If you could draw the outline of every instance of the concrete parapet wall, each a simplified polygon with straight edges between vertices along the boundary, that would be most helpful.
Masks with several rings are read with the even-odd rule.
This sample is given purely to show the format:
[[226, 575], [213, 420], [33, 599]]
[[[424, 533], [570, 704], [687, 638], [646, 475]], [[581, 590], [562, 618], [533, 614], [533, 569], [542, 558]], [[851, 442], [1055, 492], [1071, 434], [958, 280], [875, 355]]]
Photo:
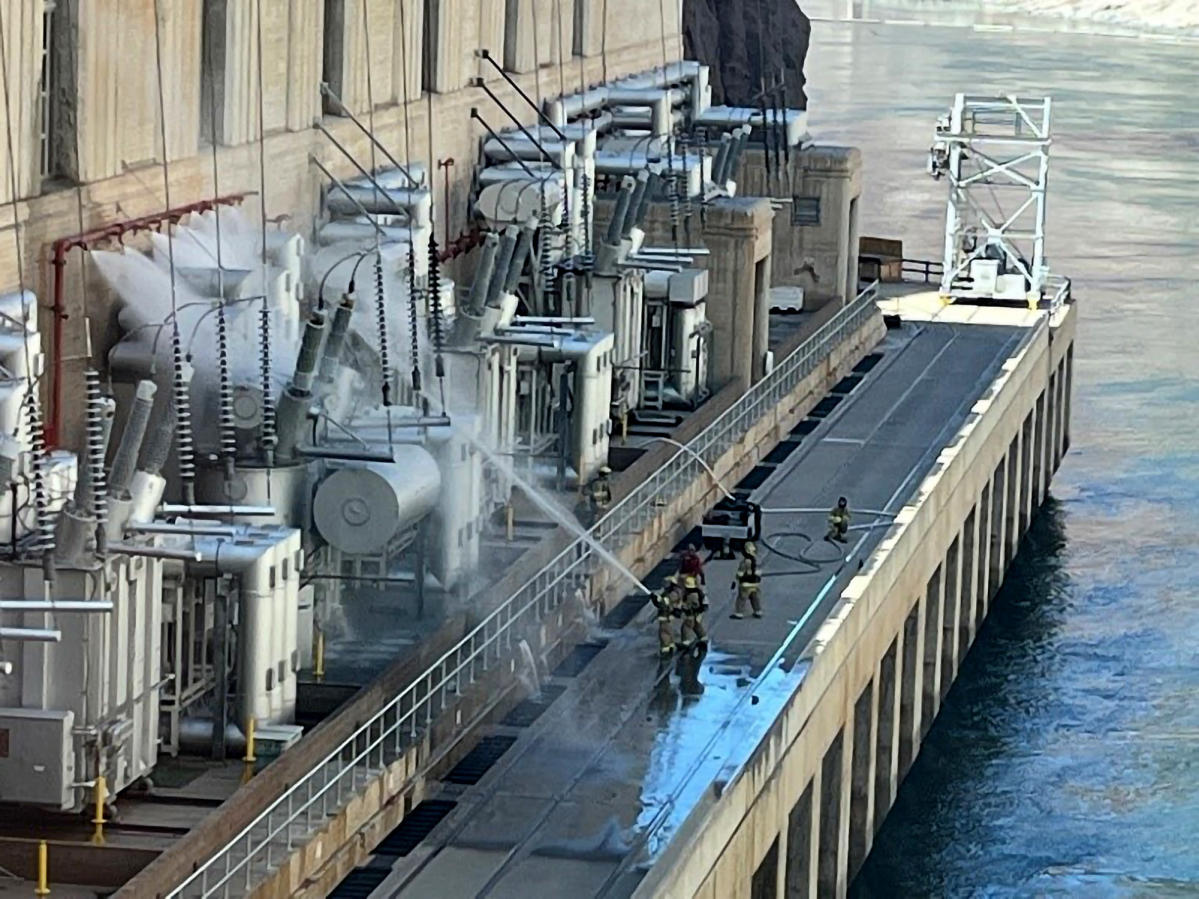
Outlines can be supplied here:
[[986, 613], [1030, 519], [1046, 496], [1050, 479], [1067, 447], [1075, 309], [1067, 306], [1051, 324], [1036, 327], [972, 410], [862, 571], [850, 581], [835, 608], [803, 655], [812, 665], [783, 712], [749, 758], [699, 804], [634, 895], [731, 899], [751, 896], [751, 881], [776, 884], [775, 895], [824, 897], [845, 895]]

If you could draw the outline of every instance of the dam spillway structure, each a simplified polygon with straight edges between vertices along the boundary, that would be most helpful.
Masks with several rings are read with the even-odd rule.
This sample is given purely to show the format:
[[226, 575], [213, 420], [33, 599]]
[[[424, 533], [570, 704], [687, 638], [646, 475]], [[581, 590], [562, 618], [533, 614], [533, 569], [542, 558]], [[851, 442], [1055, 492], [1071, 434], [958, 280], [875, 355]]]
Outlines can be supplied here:
[[[365, 24], [354, 4], [327, 4], [322, 45], [305, 15], [242, 19], [217, 3], [194, 22], [179, 8], [133, 27], [156, 44], [203, 136], [161, 115], [159, 148], [132, 146], [154, 128], [155, 109], [135, 109], [146, 128], [118, 134], [127, 159], [154, 159], [175, 199], [143, 216], [101, 199], [64, 221], [49, 200], [31, 198], [52, 264], [37, 293], [29, 265], [0, 300], [0, 477], [0, 802], [26, 823], [0, 836], [0, 865], [35, 883], [37, 839], [81, 889], [135, 896], [327, 896], [346, 878], [376, 878], [377, 895], [470, 895], [577, 886], [596, 895], [769, 895], [767, 884], [808, 896], [844, 893], [1068, 444], [1074, 308], [1068, 282], [1048, 269], [1043, 228], [1050, 103], [964, 95], [936, 133], [932, 169], [952, 183], [944, 264], [928, 263], [921, 284], [902, 281], [903, 256], [859, 260], [860, 154], [815, 143], [777, 80], [746, 108], [714, 102], [706, 63], [683, 59], [670, 33], [646, 41], [580, 13], [549, 29], [542, 5], [507, 4], [503, 16], [480, 16], [463, 55], [452, 4], [380, 3]], [[715, 533], [753, 517], [771, 577], [766, 618], [731, 624], [714, 588], [709, 651], [655, 665], [647, 592], [659, 588], [676, 545], [708, 542], [710, 581], [733, 576]], [[1040, 227], [1034, 242], [961, 200], [999, 127], [1032, 144], [985, 176], [1027, 188]], [[135, 188], [98, 147], [82, 142], [64, 172], [105, 198]], [[856, 531], [845, 552], [814, 549], [824, 508], [843, 492], [853, 498]], [[262, 64], [261, 28], [286, 45], [286, 84]], [[69, 10], [29, 43], [70, 41]], [[193, 64], [208, 80], [190, 110], [186, 76]], [[46, 183], [60, 151], [46, 147]]]

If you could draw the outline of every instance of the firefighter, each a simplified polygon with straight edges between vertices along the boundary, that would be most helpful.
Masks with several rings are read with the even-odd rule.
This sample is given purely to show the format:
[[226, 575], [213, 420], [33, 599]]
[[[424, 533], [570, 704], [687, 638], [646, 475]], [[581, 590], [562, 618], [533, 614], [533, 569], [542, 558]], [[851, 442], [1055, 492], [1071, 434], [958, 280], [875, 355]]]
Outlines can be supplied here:
[[831, 542], [836, 541], [842, 543], [847, 543], [846, 535], [850, 524], [851, 514], [848, 508], [846, 497], [842, 496], [828, 515], [829, 529], [824, 540]]
[[673, 619], [680, 615], [678, 586], [673, 577], [668, 577], [662, 590], [653, 594], [651, 598], [657, 613], [659, 648], [659, 655], [663, 658], [667, 657], [673, 653], [675, 649], [674, 628]]
[[594, 518], [598, 519], [608, 508], [612, 501], [612, 494], [609, 480], [611, 473], [611, 468], [604, 464], [599, 470], [597, 475], [591, 483], [589, 496], [591, 511]]
[[730, 617], [734, 619], [742, 619], [747, 605], [752, 607], [754, 618], [761, 618], [763, 614], [761, 609], [760, 590], [761, 577], [755, 543], [747, 541], [744, 546], [744, 556], [737, 570], [735, 580], [732, 586], [738, 589], [734, 611]]
[[688, 544], [680, 556], [679, 575], [683, 577], [690, 576], [697, 577], [701, 585], [706, 585], [706, 580], [703, 569], [703, 561], [695, 544]]
[[682, 620], [681, 629], [681, 648], [687, 650], [694, 646], [703, 647], [707, 645], [707, 635], [702, 618], [708, 607], [705, 594], [696, 575], [688, 575], [682, 578], [682, 598], [679, 606]]

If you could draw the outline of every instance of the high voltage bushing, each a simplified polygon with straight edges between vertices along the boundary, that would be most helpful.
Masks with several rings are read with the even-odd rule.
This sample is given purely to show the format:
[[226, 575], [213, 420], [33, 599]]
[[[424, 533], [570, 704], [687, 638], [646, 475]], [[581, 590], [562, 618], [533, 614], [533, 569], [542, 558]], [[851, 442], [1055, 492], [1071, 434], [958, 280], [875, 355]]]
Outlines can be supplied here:
[[491, 281], [495, 270], [496, 259], [499, 248], [499, 237], [494, 233], [489, 233], [486, 237], [468, 297], [465, 311], [470, 315], [476, 317], [482, 315]]
[[115, 499], [128, 499], [130, 486], [136, 467], [138, 453], [141, 447], [152, 415], [157, 388], [153, 380], [143, 380], [138, 383], [131, 409], [116, 452], [114, 456], [108, 481], [108, 494]]
[[319, 378], [323, 381], [329, 381], [334, 377], [340, 363], [355, 302], [351, 292], [343, 294], [340, 302], [335, 310], [319, 368]]
[[33, 469], [33, 494], [36, 519], [36, 537], [33, 548], [42, 555], [44, 579], [50, 584], [55, 580], [55, 573], [53, 556], [55, 523], [49, 512], [47, 488], [47, 475], [48, 457], [46, 452], [44, 428], [36, 389], [28, 393], [26, 400], [26, 420], [32, 443]]
[[622, 178], [616, 201], [616, 206], [609, 224], [607, 235], [607, 243], [614, 245], [619, 245], [623, 234], [625, 221], [628, 215], [633, 195], [637, 182], [633, 177], [627, 175]]
[[115, 402], [102, 394], [99, 373], [93, 369], [84, 371], [85, 385], [85, 448], [78, 462], [78, 475], [73, 498], [58, 513], [55, 532], [55, 558], [62, 562], [73, 562], [86, 552], [89, 535], [95, 535], [96, 549], [102, 556], [107, 550], [107, 493], [105, 481], [105, 456], [115, 410]]
[[444, 364], [442, 356], [444, 341], [441, 302], [440, 263], [437, 243], [435, 238], [431, 233], [428, 246], [429, 264], [428, 280], [429, 302], [428, 306], [431, 320], [435, 361], [435, 374], [439, 379], [444, 377]]
[[502, 233], [498, 250], [496, 256], [494, 269], [489, 281], [484, 306], [492, 308], [498, 308], [502, 297], [521, 231], [514, 225], [508, 225]]
[[517, 287], [524, 268], [524, 263], [530, 252], [534, 233], [536, 229], [531, 219], [522, 225], [517, 245], [503, 287], [505, 293], [513, 293]]
[[629, 206], [624, 218], [621, 236], [626, 239], [630, 237], [633, 229], [641, 224], [641, 217], [650, 180], [650, 174], [646, 169], [637, 173], [633, 194], [629, 202]]
[[377, 250], [375, 254], [374, 267], [374, 279], [377, 327], [378, 331], [380, 363], [382, 371], [382, 402], [385, 407], [391, 405], [391, 372], [387, 323], [387, 316], [385, 286], [381, 252]]
[[259, 316], [259, 331], [260, 335], [259, 350], [262, 392], [261, 407], [262, 414], [261, 431], [261, 443], [267, 465], [272, 465], [274, 460], [274, 451], [277, 444], [275, 405], [271, 380], [272, 373], [270, 311], [267, 299], [264, 297]]
[[105, 462], [115, 411], [115, 402], [109, 397], [104, 396], [101, 390], [99, 372], [89, 368], [85, 373], [87, 400], [87, 465], [83, 473], [87, 476], [88, 482], [83, 499], [85, 506], [81, 511], [94, 517], [96, 528], [97, 549], [102, 555], [106, 550], [106, 526], [108, 514]]
[[313, 311], [305, 326], [294, 375], [281, 397], [277, 415], [277, 458], [292, 460], [308, 419], [308, 415], [312, 400], [312, 388], [325, 326], [325, 313], [318, 309]]
[[413, 394], [419, 396], [422, 389], [419, 363], [418, 320], [418, 302], [415, 269], [415, 256], [414, 241], [410, 238], [407, 245], [409, 326], [410, 334], [412, 371], [411, 375]]
[[237, 448], [236, 428], [233, 404], [233, 388], [230, 374], [227, 319], [224, 300], [220, 299], [217, 309], [218, 365], [219, 387], [219, 439], [221, 454], [226, 466], [226, 474], [231, 476]]
[[581, 209], [581, 214], [584, 230], [584, 241], [583, 252], [588, 255], [593, 253], [592, 241], [592, 207], [591, 200], [590, 179], [585, 170], [581, 170], [579, 179], [582, 196]]
[[176, 454], [178, 458], [178, 469], [186, 502], [194, 502], [194, 487], [196, 470], [194, 438], [192, 428], [189, 395], [190, 374], [188, 365], [184, 357], [180, 332], [176, 321], [173, 328], [172, 341], [173, 394], [176, 424]]

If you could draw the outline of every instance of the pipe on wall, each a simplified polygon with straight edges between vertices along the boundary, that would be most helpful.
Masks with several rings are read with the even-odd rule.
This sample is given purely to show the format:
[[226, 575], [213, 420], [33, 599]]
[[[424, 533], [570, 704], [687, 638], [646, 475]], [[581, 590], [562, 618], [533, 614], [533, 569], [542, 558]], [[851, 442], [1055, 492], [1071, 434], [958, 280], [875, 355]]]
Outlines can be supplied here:
[[0, 639], [9, 639], [24, 642], [52, 642], [56, 643], [61, 641], [61, 631], [54, 629], [26, 628], [17, 627], [0, 627]]

